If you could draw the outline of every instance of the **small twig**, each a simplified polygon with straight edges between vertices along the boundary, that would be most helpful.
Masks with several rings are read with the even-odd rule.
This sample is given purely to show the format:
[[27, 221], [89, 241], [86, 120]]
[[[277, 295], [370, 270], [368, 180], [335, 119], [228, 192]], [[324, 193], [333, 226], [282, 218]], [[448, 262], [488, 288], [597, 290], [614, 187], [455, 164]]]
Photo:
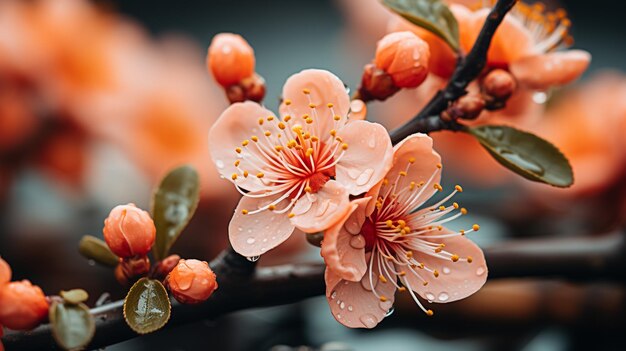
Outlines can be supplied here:
[[[419, 129], [424, 126], [421, 120], [431, 117], [438, 117], [449, 105], [467, 93], [466, 89], [470, 82], [477, 78], [482, 71], [486, 64], [487, 53], [496, 30], [508, 12], [515, 4], [518, 0], [499, 0], [492, 9], [485, 22], [474, 45], [466, 57], [459, 57], [459, 61], [453, 74], [445, 88], [439, 91], [419, 113], [410, 121], [401, 127], [391, 132], [392, 142], [395, 145], [408, 136], [416, 132], [428, 132], [428, 130]], [[430, 131], [440, 130], [442, 129], [436, 129]]]

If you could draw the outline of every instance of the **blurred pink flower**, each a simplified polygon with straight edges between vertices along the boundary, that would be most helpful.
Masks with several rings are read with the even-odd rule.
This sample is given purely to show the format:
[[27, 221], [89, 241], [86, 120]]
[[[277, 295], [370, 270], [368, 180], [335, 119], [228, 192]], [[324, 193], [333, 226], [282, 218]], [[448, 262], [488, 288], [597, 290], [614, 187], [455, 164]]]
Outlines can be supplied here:
[[[570, 188], [551, 191], [568, 196], [587, 196], [596, 194], [623, 180], [626, 169], [626, 144], [624, 137], [626, 130], [626, 76], [616, 72], [607, 72], [595, 76], [590, 80], [555, 97], [542, 120], [530, 128], [557, 146], [570, 161], [574, 171], [575, 184]], [[534, 187], [541, 194], [553, 189], [543, 189]]]
[[[450, 206], [442, 206], [458, 191], [463, 191], [459, 186], [448, 196], [434, 205], [424, 206], [425, 202], [442, 189], [439, 183], [441, 175], [440, 157], [432, 148], [432, 140], [424, 134], [414, 134], [403, 141], [394, 148], [393, 166], [381, 182], [369, 190], [365, 197], [350, 202], [350, 211], [325, 233], [321, 252], [327, 265], [325, 277], [326, 283], [326, 294], [332, 313], [339, 322], [349, 327], [362, 328], [373, 328], [384, 318], [392, 306], [396, 290], [407, 291], [422, 310], [431, 316], [432, 311], [424, 308], [414, 293], [431, 302], [452, 302], [466, 297], [477, 291], [486, 282], [487, 270], [484, 256], [480, 248], [463, 235], [479, 229], [477, 225], [467, 231], [454, 232], [443, 227], [444, 224], [462, 215], [465, 211], [456, 203]], [[446, 216], [457, 211], [454, 215]]]
[[312, 233], [326, 229], [345, 214], [350, 196], [363, 193], [379, 181], [390, 167], [392, 148], [387, 131], [380, 125], [360, 120], [349, 120], [350, 101], [342, 81], [331, 73], [323, 70], [306, 70], [290, 77], [285, 84], [279, 119], [270, 111], [253, 102], [237, 103], [226, 109], [211, 129], [209, 139], [211, 155], [220, 173], [233, 182], [243, 195], [229, 227], [230, 240], [236, 251], [245, 256], [257, 256], [275, 247], [287, 239], [296, 227], [307, 233]]

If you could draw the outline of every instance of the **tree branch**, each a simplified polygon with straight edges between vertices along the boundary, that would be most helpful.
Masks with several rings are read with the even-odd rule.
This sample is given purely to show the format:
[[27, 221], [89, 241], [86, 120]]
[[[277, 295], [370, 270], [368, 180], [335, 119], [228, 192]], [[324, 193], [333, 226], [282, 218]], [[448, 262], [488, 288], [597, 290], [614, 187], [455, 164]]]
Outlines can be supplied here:
[[[482, 71], [486, 64], [487, 53], [496, 30], [508, 12], [515, 4], [518, 0], [499, 0], [492, 9], [485, 22], [471, 50], [466, 57], [460, 57], [456, 68], [446, 87], [438, 92], [420, 112], [410, 121], [392, 132], [392, 143], [395, 145], [408, 136], [416, 132], [426, 132], [444, 129], [424, 130], [422, 121], [428, 117], [439, 116], [442, 112], [448, 108], [449, 104], [467, 93], [466, 88]], [[439, 127], [446, 127], [442, 123]]]
[[[172, 318], [163, 329], [168, 329], [200, 320], [213, 319], [228, 313], [249, 308], [281, 305], [300, 301], [307, 298], [324, 294], [324, 265], [320, 263], [271, 267], [248, 270], [250, 265], [246, 263], [244, 271], [232, 268], [249, 261], [228, 249], [210, 264], [218, 274], [219, 288], [211, 298], [199, 305], [184, 305], [173, 302]], [[613, 280], [622, 282], [626, 280], [626, 247], [623, 233], [615, 233], [604, 237], [590, 238], [563, 238], [548, 240], [529, 240], [508, 242], [485, 250], [486, 259], [489, 264], [489, 279], [516, 277], [554, 277], [580, 281]], [[138, 336], [125, 323], [122, 312], [123, 301], [117, 301], [91, 310], [96, 320], [96, 334], [88, 349], [100, 348], [134, 338]], [[7, 350], [55, 350], [59, 348], [52, 339], [50, 325], [43, 325], [33, 331], [7, 334], [2, 340]]]

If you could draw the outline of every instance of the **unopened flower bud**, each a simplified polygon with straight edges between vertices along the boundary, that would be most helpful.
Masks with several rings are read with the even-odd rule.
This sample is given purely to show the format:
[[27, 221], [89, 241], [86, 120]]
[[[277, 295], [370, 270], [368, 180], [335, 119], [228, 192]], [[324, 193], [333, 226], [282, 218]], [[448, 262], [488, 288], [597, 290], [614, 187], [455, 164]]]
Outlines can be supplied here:
[[448, 116], [452, 119], [463, 119], [470, 120], [478, 118], [478, 117], [485, 107], [485, 100], [481, 96], [472, 94], [470, 95], [465, 95], [460, 98], [446, 111]]
[[256, 73], [251, 76], [242, 80], [237, 84], [232, 85], [226, 88], [226, 94], [230, 102], [231, 103], [242, 102], [248, 100], [257, 102], [261, 102], [265, 96], [266, 89], [265, 84], [265, 79]]
[[374, 64], [367, 64], [364, 68], [361, 84], [359, 88], [359, 98], [365, 102], [373, 100], [377, 100], [384, 101], [401, 89], [397, 86], [396, 86], [391, 76], [381, 69], [376, 67]]
[[155, 240], [156, 233], [156, 229], [153, 221], [148, 213], [138, 208], [133, 204], [116, 206], [111, 212], [104, 223], [103, 233], [106, 242], [113, 253], [120, 257], [124, 258], [136, 256], [144, 256], [149, 252]]
[[39, 287], [32, 284], [27, 280], [16, 282], [11, 282], [5, 285], [0, 288], [0, 323], [10, 329], [17, 330], [29, 330], [38, 326], [48, 315], [48, 310], [49, 306], [45, 295]]
[[207, 64], [209, 69], [218, 83], [224, 87], [228, 87], [239, 83], [244, 79], [253, 75], [255, 67], [255, 58], [253, 49], [244, 38], [239, 35], [230, 33], [221, 33], [214, 37], [208, 49]]
[[428, 74], [428, 64], [430, 57], [429, 45], [423, 40], [410, 31], [391, 33], [382, 38], [378, 43], [374, 62], [377, 67], [383, 70], [391, 76], [395, 85], [401, 88], [414, 88], [423, 83]]
[[172, 294], [177, 301], [186, 304], [190, 304], [199, 303], [208, 299], [218, 286], [214, 272], [209, 267], [207, 262], [193, 259], [186, 260], [181, 259], [176, 267], [170, 273], [167, 278], [167, 283]]
[[0, 258], [0, 287], [5, 284], [9, 282], [11, 280], [12, 272], [10, 267], [7, 262]]
[[115, 276], [119, 283], [124, 286], [130, 282], [136, 280], [137, 277], [145, 276], [149, 272], [150, 268], [150, 260], [146, 255], [142, 256], [120, 259], [120, 262], [116, 268], [115, 272]]
[[507, 71], [500, 69], [495, 69], [488, 73], [483, 80], [482, 85], [482, 90], [489, 100], [489, 98], [499, 101], [505, 101], [512, 95], [515, 90], [517, 85], [514, 77]]
[[165, 279], [170, 272], [176, 267], [181, 259], [179, 255], [171, 255], [156, 264], [155, 271], [154, 269], [155, 274], [154, 274], [157, 279]]

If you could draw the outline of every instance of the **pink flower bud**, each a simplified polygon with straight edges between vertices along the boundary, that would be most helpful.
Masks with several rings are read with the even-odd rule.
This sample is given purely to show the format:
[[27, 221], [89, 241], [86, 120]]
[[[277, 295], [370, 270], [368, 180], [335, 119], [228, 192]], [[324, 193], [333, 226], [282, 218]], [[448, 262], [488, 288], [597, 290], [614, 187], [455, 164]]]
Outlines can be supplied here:
[[167, 278], [167, 283], [172, 294], [177, 301], [186, 304], [190, 304], [199, 303], [208, 299], [218, 286], [214, 272], [209, 267], [207, 262], [193, 259], [186, 260], [181, 259], [176, 267], [170, 273]]
[[120, 257], [125, 258], [135, 256], [142, 256], [147, 254], [155, 241], [156, 229], [153, 221], [148, 213], [138, 208], [133, 204], [115, 206], [104, 223], [103, 233], [105, 240], [111, 251]]
[[239, 35], [230, 33], [221, 33], [214, 37], [208, 50], [207, 61], [207, 65], [217, 82], [224, 87], [240, 83], [244, 79], [250, 77], [254, 74], [255, 60], [254, 51], [244, 38]]
[[428, 74], [428, 64], [430, 56], [430, 52], [428, 44], [423, 40], [411, 32], [406, 31], [404, 32], [397, 32], [389, 34], [382, 38], [378, 43], [374, 62], [377, 67], [383, 70], [391, 76], [396, 86], [403, 88], [414, 88], [420, 85], [426, 78]]
[[11, 276], [12, 274], [11, 269], [7, 262], [0, 258], [0, 286], [7, 283], [11, 280]]
[[40, 288], [31, 284], [27, 279], [19, 282], [12, 282], [0, 287], [0, 323], [13, 330], [29, 330], [34, 328], [47, 318], [49, 305], [45, 296]]

